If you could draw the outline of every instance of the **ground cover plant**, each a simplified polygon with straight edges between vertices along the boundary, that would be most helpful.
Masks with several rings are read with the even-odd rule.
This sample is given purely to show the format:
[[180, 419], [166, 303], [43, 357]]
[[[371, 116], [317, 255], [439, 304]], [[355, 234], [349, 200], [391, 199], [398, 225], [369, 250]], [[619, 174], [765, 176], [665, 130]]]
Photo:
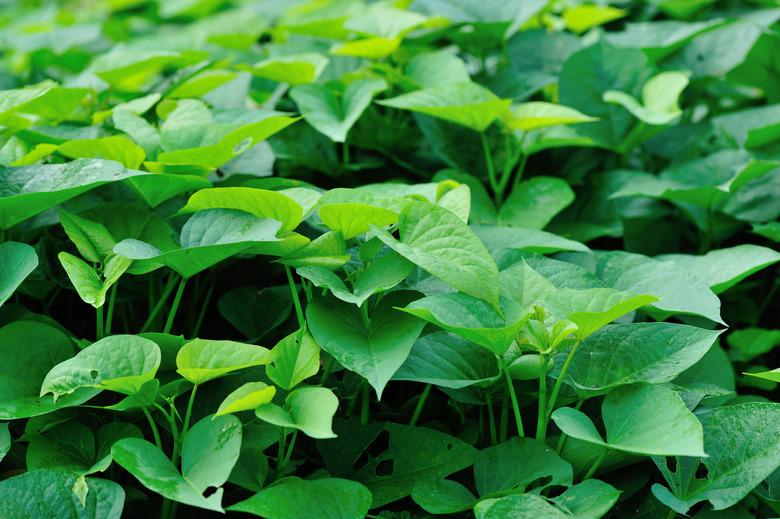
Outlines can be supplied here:
[[87, 2], [0, 2], [0, 513], [2, 519], [259, 516], [271, 519], [430, 518], [768, 518], [780, 515], [780, 405], [777, 401], [780, 223], [780, 9], [774, 1], [664, 0], [597, 2], [570, 0], [275, 0], [98, 0]]

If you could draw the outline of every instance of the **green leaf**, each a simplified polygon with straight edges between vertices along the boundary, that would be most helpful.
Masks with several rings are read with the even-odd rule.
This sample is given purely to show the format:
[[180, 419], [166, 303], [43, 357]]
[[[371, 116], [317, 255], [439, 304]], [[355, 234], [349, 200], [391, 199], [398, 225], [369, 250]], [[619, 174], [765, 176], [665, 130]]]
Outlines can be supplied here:
[[573, 356], [564, 380], [582, 395], [589, 396], [606, 392], [622, 385], [644, 382], [656, 384], [670, 382], [678, 375], [698, 362], [709, 350], [723, 330], [708, 330], [686, 325], [666, 323], [632, 323], [606, 326], [583, 341]]
[[21, 243], [8, 241], [0, 244], [0, 306], [5, 303], [24, 280], [28, 276], [35, 270], [38, 265], [38, 258], [34, 248], [28, 245]]
[[[129, 472], [147, 488], [169, 499], [189, 505], [214, 511], [223, 512], [221, 502], [223, 490], [221, 486], [226, 482], [233, 467], [238, 459], [241, 447], [242, 429], [240, 421], [231, 415], [216, 418], [206, 417], [194, 425], [184, 438], [182, 448], [182, 472], [155, 446], [143, 439], [126, 439], [118, 441], [112, 448], [112, 456], [116, 462]], [[207, 498], [202, 495], [208, 487], [219, 487]]]
[[516, 300], [501, 296], [501, 314], [485, 302], [461, 293], [444, 293], [423, 298], [415, 301], [402, 310], [421, 319], [432, 323], [441, 328], [479, 345], [497, 354], [502, 354], [507, 350], [519, 332], [524, 327], [530, 316], [530, 310], [522, 306]]
[[669, 263], [655, 260], [645, 256], [619, 251], [602, 252], [596, 251], [595, 274], [606, 283], [616, 289], [642, 294], [652, 294], [660, 299], [651, 306], [662, 316], [676, 314], [702, 315], [714, 322], [723, 324], [720, 314], [720, 301], [706, 284], [691, 274]]
[[180, 239], [181, 248], [167, 251], [163, 251], [148, 243], [133, 239], [122, 240], [113, 249], [117, 255], [133, 260], [133, 265], [145, 271], [150, 271], [165, 265], [174, 270], [184, 277], [188, 278], [234, 255], [252, 250], [258, 252], [275, 252], [275, 245], [285, 242], [276, 237], [279, 227], [279, 222], [271, 219], [259, 218], [238, 210], [222, 209], [211, 209], [201, 211], [192, 216], [182, 228]]
[[0, 463], [9, 451], [12, 445], [12, 440], [11, 435], [8, 428], [8, 423], [0, 424]]
[[249, 70], [253, 75], [281, 83], [286, 83], [294, 86], [314, 82], [325, 68], [330, 60], [326, 56], [316, 53], [303, 53], [269, 58], [254, 64]]
[[102, 262], [110, 255], [116, 242], [107, 228], [102, 224], [63, 210], [58, 210], [60, 222], [65, 232], [77, 248], [82, 257], [91, 262]]
[[215, 416], [220, 416], [245, 411], [253, 410], [263, 404], [271, 402], [276, 392], [276, 388], [268, 385], [262, 382], [251, 382], [242, 385], [227, 396], [219, 406]]
[[46, 517], [55, 517], [63, 519], [120, 519], [124, 506], [125, 494], [121, 486], [115, 482], [96, 478], [86, 478], [70, 472], [58, 470], [35, 470], [5, 480], [0, 483], [0, 509], [4, 516], [22, 519], [38, 519]]
[[[701, 460], [678, 460], [677, 469], [672, 472], [667, 466], [665, 460], [659, 459], [654, 460], [672, 491], [660, 484], [653, 485], [652, 491], [657, 498], [680, 513], [687, 513], [688, 508], [707, 499], [715, 510], [723, 510], [739, 502], [757, 485], [774, 471], [780, 462], [780, 405], [773, 403], [761, 403], [755, 402], [728, 406], [709, 410], [699, 414], [705, 436], [705, 447], [708, 457]], [[696, 469], [701, 461], [707, 469], [706, 479], [695, 477]]]
[[[551, 233], [539, 230], [520, 227], [503, 227], [484, 225], [472, 225], [471, 228], [489, 250], [493, 253], [495, 257], [499, 257], [502, 251], [520, 250], [540, 254], [548, 254], [556, 252], [567, 251], [589, 252], [590, 250], [587, 246], [579, 242], [567, 239]], [[544, 213], [538, 216], [535, 214], [527, 220], [537, 219], [537, 221], [545, 219]]]
[[307, 480], [292, 477], [283, 479], [247, 499], [229, 507], [228, 510], [248, 513], [270, 519], [296, 519], [300, 517], [326, 517], [334, 519], [352, 519], [365, 517], [371, 505], [371, 493], [360, 483], [346, 479], [330, 478]]
[[717, 294], [727, 290], [749, 276], [780, 261], [780, 253], [768, 248], [749, 244], [743, 244], [738, 246], [722, 249], [714, 250], [699, 256], [680, 254], [669, 254], [657, 256], [657, 260], [673, 263], [677, 267], [690, 273], [703, 281]]
[[499, 309], [498, 288], [498, 269], [488, 251], [478, 238], [461, 219], [447, 209], [425, 202], [413, 202], [405, 205], [400, 214], [399, 222], [400, 242], [384, 231], [375, 228], [376, 236], [396, 252], [421, 268], [432, 274], [459, 291], [485, 301], [494, 308]]
[[593, 28], [623, 17], [627, 15], [628, 11], [607, 5], [601, 5], [579, 4], [567, 8], [563, 13], [563, 21], [567, 28], [577, 33], [581, 33]]
[[346, 252], [346, 245], [344, 240], [339, 232], [332, 231], [321, 235], [304, 246], [284, 256], [278, 261], [283, 264], [292, 267], [298, 268], [308, 266], [322, 267], [330, 270], [334, 270], [344, 265], [351, 258]]
[[96, 395], [100, 391], [95, 389], [80, 389], [55, 401], [51, 396], [39, 397], [41, 385], [50, 369], [59, 363], [68, 359], [73, 355], [73, 346], [69, 338], [60, 330], [44, 323], [32, 321], [18, 320], [0, 328], [0, 361], [7, 371], [0, 379], [0, 419], [6, 420], [31, 417], [51, 412], [57, 409], [81, 404]]
[[[409, 495], [417, 481], [425, 478], [440, 479], [471, 466], [474, 461], [477, 451], [470, 445], [457, 438], [440, 431], [391, 423], [387, 423], [385, 427], [389, 435], [389, 448], [358, 471], [356, 479], [364, 484], [373, 494], [372, 508], [378, 508]], [[383, 462], [391, 467], [390, 473], [377, 474], [377, 467]]]
[[219, 313], [247, 338], [247, 342], [254, 343], [279, 326], [289, 317], [292, 309], [292, 303], [289, 297], [289, 286], [275, 286], [259, 289], [253, 286], [241, 286], [227, 292], [220, 297], [218, 303]]
[[299, 225], [303, 217], [303, 208], [293, 199], [281, 192], [262, 189], [239, 187], [225, 187], [219, 188], [203, 189], [191, 195], [185, 207], [181, 209], [179, 213], [188, 213], [202, 211], [208, 209], [227, 209], [240, 210], [254, 215], [259, 218], [268, 218], [278, 220], [282, 225], [279, 232], [286, 232], [294, 229]]
[[270, 380], [282, 388], [290, 390], [306, 379], [316, 374], [320, 367], [320, 347], [310, 334], [299, 329], [278, 342], [270, 352], [271, 362], [266, 368], [266, 374]]
[[765, 237], [774, 242], [780, 242], [780, 222], [771, 222], [763, 224], [754, 224], [753, 232], [760, 235]]
[[543, 497], [531, 494], [522, 494], [520, 495], [512, 495], [500, 498], [485, 499], [477, 503], [474, 509], [475, 519], [503, 519], [509, 517], [513, 519], [535, 519], [541, 517], [548, 519], [571, 519], [571, 515], [560, 510], [552, 505]]
[[422, 382], [453, 389], [458, 389], [474, 385], [485, 385], [496, 380], [499, 375], [498, 365], [495, 355], [473, 343], [443, 331], [439, 331], [421, 337], [415, 342], [409, 355], [404, 363], [393, 376], [392, 380]]
[[318, 211], [320, 218], [324, 224], [334, 231], [339, 231], [345, 240], [353, 238], [370, 230], [372, 226], [383, 227], [396, 223], [400, 215], [395, 212], [382, 208], [359, 203], [331, 203], [320, 206]]
[[0, 228], [6, 229], [18, 223], [99, 186], [145, 174], [144, 172], [127, 170], [118, 163], [96, 159], [79, 159], [69, 163], [26, 166], [17, 168], [0, 168], [0, 192], [4, 193], [0, 201]]
[[[556, 454], [554, 450], [540, 442], [527, 438], [514, 438], [506, 442], [484, 449], [477, 454], [474, 466], [475, 482], [479, 496], [487, 496], [501, 491], [512, 490], [523, 492], [533, 483], [540, 480], [544, 482], [534, 490], [540, 491], [549, 486], [568, 486], [572, 484], [573, 475], [571, 466]], [[521, 465], [515, 462], [519, 459], [526, 460]]]
[[554, 291], [544, 298], [542, 303], [552, 314], [560, 319], [566, 319], [577, 325], [575, 336], [580, 339], [584, 339], [609, 323], [622, 316], [654, 302], [659, 300], [656, 296], [648, 295], [638, 295], [628, 292], [623, 292], [607, 288], [597, 288], [580, 290], [561, 288]]
[[64, 395], [68, 395], [81, 388], [93, 388], [104, 389], [130, 395], [137, 394], [145, 383], [153, 379], [160, 365], [161, 355], [159, 346], [150, 340], [131, 335], [115, 335], [100, 340], [78, 352], [75, 356], [52, 367], [42, 382], [40, 392], [41, 397], [51, 392], [56, 399]]
[[303, 386], [296, 389], [286, 396], [284, 407], [271, 403], [261, 405], [255, 409], [256, 416], [262, 420], [280, 427], [291, 428], [299, 430], [310, 437], [319, 439], [336, 437], [332, 430], [332, 421], [338, 407], [339, 401], [335, 394], [328, 388]]
[[260, 346], [224, 340], [193, 339], [184, 344], [176, 356], [176, 362], [177, 372], [183, 377], [194, 384], [201, 384], [213, 379], [221, 377], [235, 371], [255, 366], [267, 364], [271, 359], [269, 350]]
[[103, 273], [103, 281], [94, 269], [82, 260], [68, 253], [62, 252], [57, 257], [65, 270], [68, 277], [82, 300], [96, 308], [103, 306], [108, 291], [131, 265], [131, 260], [121, 256], [113, 256], [105, 266]]
[[122, 136], [112, 136], [96, 139], [85, 139], [69, 141], [60, 145], [56, 150], [63, 155], [70, 158], [96, 158], [110, 160], [118, 162], [128, 169], [138, 169], [146, 157], [144, 150], [132, 141]]
[[506, 109], [512, 101], [501, 99], [490, 91], [476, 83], [469, 82], [450, 83], [433, 86], [388, 99], [377, 101], [380, 105], [421, 113], [452, 122], [469, 128], [478, 132], [484, 132]]
[[330, 48], [330, 54], [340, 56], [349, 56], [372, 59], [379, 59], [387, 57], [397, 50], [401, 42], [399, 38], [374, 37], [347, 41], [335, 44]]
[[588, 416], [572, 408], [560, 408], [553, 412], [552, 419], [563, 432], [572, 437], [609, 448], [639, 455], [682, 456], [705, 457], [702, 424], [686, 407], [683, 401], [677, 393], [661, 386], [646, 384], [635, 384], [618, 387], [607, 395], [602, 406], [602, 417], [605, 425], [607, 440], [604, 441]]
[[368, 78], [354, 81], [345, 86], [339, 83], [327, 84], [309, 84], [297, 86], [291, 90], [290, 96], [296, 103], [303, 117], [310, 125], [336, 142], [345, 142], [349, 131], [377, 94], [387, 88], [385, 81], [377, 78]]
[[688, 75], [683, 72], [663, 72], [649, 79], [642, 87], [642, 99], [641, 103], [632, 96], [620, 91], [611, 90], [604, 93], [603, 98], [606, 102], [620, 105], [630, 112], [636, 118], [649, 125], [664, 125], [669, 124], [680, 117], [682, 112], [678, 104], [680, 95], [689, 83]]
[[751, 327], [733, 331], [728, 335], [727, 339], [729, 346], [729, 355], [731, 359], [740, 362], [745, 362], [750, 361], [757, 357], [773, 350], [775, 347], [780, 346], [780, 330], [774, 330]]
[[503, 225], [542, 230], [547, 225], [553, 217], [568, 206], [574, 199], [574, 193], [565, 180], [553, 177], [539, 176], [517, 184], [499, 211], [499, 220]]
[[553, 103], [533, 101], [510, 106], [508, 113], [502, 117], [502, 121], [511, 129], [515, 130], [528, 131], [551, 126], [574, 124], [597, 121], [597, 118], [591, 117], [569, 107]]
[[[408, 303], [413, 294], [397, 292], [386, 296], [375, 306], [367, 306], [368, 320], [364, 319], [360, 311], [353, 305], [322, 298], [316, 299], [306, 308], [307, 320], [313, 337], [323, 350], [329, 353], [344, 367], [363, 376], [375, 390], [379, 400], [387, 383], [405, 361], [415, 341], [424, 327], [425, 323], [394, 308]], [[333, 319], [334, 312], [339, 318]]]
[[460, 483], [452, 480], [427, 478], [419, 480], [414, 484], [412, 491], [412, 499], [424, 510], [432, 514], [453, 514], [470, 509], [478, 500], [470, 490]]

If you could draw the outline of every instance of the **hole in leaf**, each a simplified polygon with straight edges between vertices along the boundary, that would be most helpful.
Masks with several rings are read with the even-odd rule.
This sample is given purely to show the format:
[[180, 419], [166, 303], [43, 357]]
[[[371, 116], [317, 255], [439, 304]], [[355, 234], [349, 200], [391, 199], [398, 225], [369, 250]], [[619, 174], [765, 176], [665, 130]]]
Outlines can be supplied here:
[[674, 457], [668, 457], [665, 459], [666, 467], [670, 472], [675, 473], [676, 473], [677, 467], [677, 459]]
[[527, 492], [537, 488], [543, 487], [549, 484], [552, 480], [552, 476], [544, 476], [546, 477], [541, 477], [532, 481], [531, 483], [527, 485], [526, 490]]
[[393, 469], [394, 463], [392, 459], [387, 459], [379, 462], [375, 469], [375, 473], [377, 477], [389, 476], [393, 474]]
[[99, 375], [99, 371], [95, 370], [91, 370], [89, 374], [92, 379], [97, 379]]
[[214, 494], [218, 489], [217, 487], [211, 486], [205, 489], [203, 493], [203, 497], [207, 498]]
[[702, 463], [700, 462], [697, 467], [695, 474], [695, 478], [698, 479], [706, 479], [708, 476], [708, 470], [706, 466]]

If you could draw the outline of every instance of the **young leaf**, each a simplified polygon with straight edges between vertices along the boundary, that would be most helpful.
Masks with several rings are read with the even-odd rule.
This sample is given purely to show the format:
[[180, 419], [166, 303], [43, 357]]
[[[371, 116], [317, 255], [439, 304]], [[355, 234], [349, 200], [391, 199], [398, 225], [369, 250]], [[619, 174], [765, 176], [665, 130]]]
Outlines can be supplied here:
[[89, 261], [94, 263], [103, 262], [107, 256], [111, 255], [116, 242], [107, 228], [102, 224], [63, 210], [58, 211], [60, 222], [67, 235], [77, 248], [82, 257]]
[[623, 92], [611, 90], [604, 93], [603, 98], [606, 102], [621, 105], [639, 120], [650, 125], [668, 125], [683, 114], [678, 104], [679, 97], [689, 82], [688, 75], [681, 72], [663, 72], [646, 81], [642, 89], [642, 102], [637, 101], [634, 97]]
[[659, 386], [647, 384], [636, 384], [617, 388], [608, 394], [602, 405], [602, 416], [606, 429], [607, 439], [606, 443], [586, 414], [571, 408], [561, 408], [553, 412], [552, 419], [563, 432], [572, 437], [609, 448], [640, 455], [681, 456], [705, 457], [702, 424], [686, 407], [679, 395], [672, 390]]
[[297, 330], [277, 343], [270, 352], [271, 362], [266, 368], [266, 374], [271, 381], [286, 390], [291, 390], [301, 382], [317, 373], [320, 367], [320, 347], [311, 335], [305, 331]]
[[277, 389], [262, 382], [250, 382], [241, 386], [229, 394], [221, 403], [215, 415], [216, 417], [237, 412], [254, 410], [261, 405], [271, 402]]
[[324, 224], [334, 231], [340, 232], [344, 239], [348, 240], [369, 231], [372, 226], [383, 227], [396, 223], [400, 215], [395, 212], [382, 208], [359, 203], [331, 203], [320, 206], [318, 211], [320, 218]]
[[[373, 309], [369, 304], [367, 321], [355, 306], [322, 298], [315, 299], [307, 308], [307, 320], [314, 338], [320, 346], [346, 368], [363, 376], [375, 390], [379, 400], [387, 383], [404, 362], [423, 327], [423, 322], [394, 308], [407, 304], [412, 294], [397, 292], [386, 296]], [[333, 319], [333, 311], [339, 315], [339, 319]]]
[[375, 228], [378, 238], [400, 255], [462, 292], [485, 301], [495, 309], [499, 310], [498, 289], [498, 268], [487, 250], [476, 235], [457, 216], [446, 209], [426, 202], [413, 202], [405, 205], [400, 214], [399, 222], [400, 242], [384, 231]]
[[111, 136], [97, 139], [90, 139], [74, 140], [63, 143], [57, 148], [58, 152], [70, 158], [97, 158], [116, 161], [128, 169], [138, 169], [146, 157], [144, 150], [132, 141], [122, 136]]
[[75, 356], [54, 366], [48, 373], [42, 383], [40, 391], [41, 397], [51, 392], [56, 399], [64, 395], [68, 395], [81, 388], [95, 388], [109, 390], [131, 395], [139, 392], [145, 383], [153, 379], [160, 365], [161, 355], [159, 346], [150, 340], [131, 335], [115, 335], [100, 340], [78, 352]]
[[339, 401], [335, 394], [328, 388], [303, 386], [292, 391], [286, 398], [284, 407], [271, 403], [263, 404], [255, 409], [256, 416], [262, 420], [277, 426], [281, 427], [298, 429], [309, 437], [321, 439], [335, 437], [332, 428], [332, 421], [338, 407]]
[[269, 350], [260, 346], [230, 341], [221, 341], [201, 339], [194, 339], [184, 344], [176, 356], [176, 362], [177, 372], [183, 377], [194, 384], [201, 384], [213, 379], [221, 377], [235, 371], [255, 366], [267, 364], [271, 359]]
[[598, 118], [591, 117], [571, 108], [562, 105], [551, 103], [534, 101], [510, 106], [507, 114], [502, 117], [502, 121], [511, 129], [515, 130], [528, 131], [550, 126], [565, 125], [596, 121]]
[[555, 177], [538, 176], [520, 183], [515, 187], [500, 209], [498, 217], [500, 222], [504, 225], [521, 227], [533, 229], [544, 229], [553, 217], [568, 206], [574, 199], [574, 193], [566, 181]]
[[0, 243], [0, 306], [6, 302], [27, 276], [33, 272], [38, 265], [38, 258], [34, 248], [28, 245], [21, 243], [11, 241]]
[[282, 83], [286, 83], [294, 86], [314, 82], [329, 63], [329, 59], [324, 55], [316, 53], [303, 53], [269, 58], [251, 65], [250, 71], [253, 75]]

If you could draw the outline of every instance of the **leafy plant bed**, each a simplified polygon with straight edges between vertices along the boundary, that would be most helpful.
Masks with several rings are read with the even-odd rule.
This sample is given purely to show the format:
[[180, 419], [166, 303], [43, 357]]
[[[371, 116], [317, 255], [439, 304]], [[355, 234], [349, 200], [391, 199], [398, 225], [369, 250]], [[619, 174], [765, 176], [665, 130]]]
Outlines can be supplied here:
[[556, 518], [770, 518], [780, 513], [780, 406], [777, 401], [780, 234], [780, 63], [777, 58], [779, 9], [764, 1], [664, 0], [633, 2], [417, 0], [399, 1], [103, 0], [5, 4], [0, 17], [0, 516], [4, 519], [260, 516], [269, 519]]

